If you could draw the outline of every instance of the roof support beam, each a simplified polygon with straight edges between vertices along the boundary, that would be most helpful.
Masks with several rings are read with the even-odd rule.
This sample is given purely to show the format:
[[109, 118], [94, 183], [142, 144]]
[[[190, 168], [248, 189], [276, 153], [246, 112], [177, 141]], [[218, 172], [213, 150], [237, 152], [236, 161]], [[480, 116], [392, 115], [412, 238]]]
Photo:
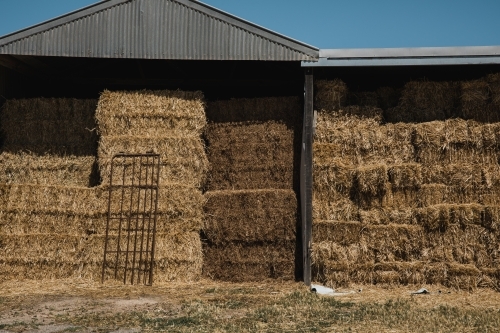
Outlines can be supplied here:
[[313, 162], [312, 158], [313, 130], [314, 113], [313, 108], [313, 70], [309, 67], [305, 72], [304, 103], [303, 129], [302, 136], [301, 158], [300, 177], [300, 195], [301, 201], [302, 245], [303, 267], [303, 281], [307, 286], [311, 286], [311, 256], [312, 234], [312, 170]]

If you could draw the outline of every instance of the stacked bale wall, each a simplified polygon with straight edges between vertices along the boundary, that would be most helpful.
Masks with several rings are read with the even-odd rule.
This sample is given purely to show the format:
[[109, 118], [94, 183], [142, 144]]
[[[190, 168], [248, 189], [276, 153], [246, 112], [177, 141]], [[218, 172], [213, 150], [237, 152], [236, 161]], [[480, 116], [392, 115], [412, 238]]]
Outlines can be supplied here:
[[257, 99], [239, 99], [209, 103], [207, 115], [210, 122], [205, 133], [208, 149], [208, 157], [211, 167], [207, 182], [205, 197], [207, 201], [205, 208], [205, 221], [203, 230], [204, 244], [204, 255], [203, 274], [208, 277], [228, 281], [256, 281], [268, 278], [294, 279], [297, 214], [297, 199], [295, 190], [297, 154], [294, 149], [298, 138], [300, 141], [298, 118], [301, 113], [298, 98], [259, 98]]
[[[201, 134], [206, 122], [202, 94], [164, 91], [118, 92], [105, 91], [99, 100], [48, 99], [8, 100], [2, 110], [2, 128], [4, 143], [2, 147], [0, 177], [0, 274], [4, 279], [21, 278], [33, 279], [79, 277], [100, 280], [104, 247], [111, 157], [118, 152], [143, 153], [149, 151], [160, 152], [162, 159], [158, 212], [154, 282], [196, 280], [201, 274], [202, 256], [199, 232], [202, 225], [204, 198], [200, 189], [206, 177], [207, 161]], [[97, 133], [101, 134], [99, 142]]]
[[52, 98], [37, 98], [31, 99], [8, 100], [0, 110], [2, 141], [0, 159], [0, 249], [0, 274], [4, 279], [46, 277], [44, 278], [73, 276], [82, 267], [76, 259], [94, 222], [104, 216], [102, 210], [96, 209], [99, 205], [94, 189], [86, 188], [97, 184], [99, 180], [96, 164], [97, 137], [94, 116], [97, 100], [56, 99]]
[[378, 104], [386, 109], [363, 105], [348, 105], [349, 97], [346, 85], [339, 80], [318, 82], [315, 107], [318, 112], [314, 146], [313, 231], [313, 274], [316, 279], [333, 286], [340, 286], [352, 283], [401, 284], [442, 284], [450, 287], [472, 289], [480, 286], [500, 288], [499, 208], [500, 186], [499, 146], [500, 128], [500, 109], [496, 103], [498, 75], [491, 75], [483, 79], [469, 82], [408, 82], [402, 90], [397, 106], [381, 103], [383, 95], [379, 95]]
[[[101, 94], [96, 113], [100, 137], [98, 149], [98, 163], [104, 189], [109, 184], [111, 175], [111, 158], [119, 152], [134, 153], [152, 152], [160, 154], [160, 190], [159, 194], [154, 281], [191, 281], [200, 278], [203, 259], [200, 236], [202, 224], [204, 198], [201, 189], [205, 181], [208, 164], [205, 148], [201, 135], [206, 124], [204, 98], [202, 92], [162, 91], [144, 91], [132, 92], [114, 92], [106, 91]], [[97, 243], [103, 244], [104, 229], [100, 229], [94, 236], [98, 238]]]

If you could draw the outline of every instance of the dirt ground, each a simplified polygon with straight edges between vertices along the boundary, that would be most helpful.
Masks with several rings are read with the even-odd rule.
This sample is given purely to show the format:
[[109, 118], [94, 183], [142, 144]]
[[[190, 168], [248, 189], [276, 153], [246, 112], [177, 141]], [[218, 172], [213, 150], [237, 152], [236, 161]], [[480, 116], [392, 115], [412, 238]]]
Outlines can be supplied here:
[[[265, 306], [281, 300], [291, 294], [308, 295], [309, 291], [302, 283], [271, 281], [256, 283], [227, 283], [204, 280], [192, 283], [155, 284], [154, 286], [132, 286], [109, 280], [103, 284], [91, 281], [70, 279], [66, 280], [24, 281], [11, 281], [0, 283], [0, 333], [13, 332], [139, 332], [145, 323], [150, 323], [153, 318], [184, 318], [185, 313], [195, 311], [206, 312], [210, 309], [210, 316], [218, 316], [224, 321], [239, 320]], [[340, 291], [351, 291], [351, 294], [334, 297], [341, 302], [358, 304], [367, 303], [378, 303], [383, 304], [391, 300], [409, 301], [416, 308], [433, 308], [444, 306], [466, 309], [498, 311], [500, 307], [500, 293], [487, 289], [479, 289], [473, 292], [451, 290], [437, 286], [422, 286], [429, 290], [431, 294], [421, 295], [411, 295], [416, 287], [396, 287], [354, 286]], [[186, 331], [205, 331], [195, 329], [195, 325], [188, 325]]]

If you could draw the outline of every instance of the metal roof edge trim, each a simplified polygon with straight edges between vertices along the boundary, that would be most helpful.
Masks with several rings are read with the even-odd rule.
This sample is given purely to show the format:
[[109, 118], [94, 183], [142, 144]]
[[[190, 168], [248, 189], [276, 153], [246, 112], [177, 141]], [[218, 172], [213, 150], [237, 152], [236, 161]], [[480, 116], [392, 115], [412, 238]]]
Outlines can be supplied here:
[[[314, 58], [319, 58], [319, 48], [307, 44], [268, 29], [211, 6], [198, 1], [188, 0], [171, 0], [186, 6], [236, 26], [250, 32], [261, 36], [295, 50], [306, 54]], [[23, 29], [0, 37], [0, 46], [8, 44], [20, 39], [39, 33], [92, 14], [101, 11], [105, 10], [124, 3], [131, 2], [137, 0], [106, 0], [88, 6]]]
[[500, 64], [500, 56], [459, 56], [457, 57], [417, 57], [411, 58], [407, 57], [393, 58], [340, 58], [336, 59], [332, 58], [320, 58], [318, 62], [308, 61], [301, 61], [301, 67], [363, 67], [386, 66], [424, 66], [447, 65], [473, 65]]
[[464, 47], [427, 47], [405, 48], [369, 48], [347, 49], [320, 49], [320, 58], [392, 58], [415, 57], [444, 57], [467, 56], [500, 56], [500, 46], [466, 46]]

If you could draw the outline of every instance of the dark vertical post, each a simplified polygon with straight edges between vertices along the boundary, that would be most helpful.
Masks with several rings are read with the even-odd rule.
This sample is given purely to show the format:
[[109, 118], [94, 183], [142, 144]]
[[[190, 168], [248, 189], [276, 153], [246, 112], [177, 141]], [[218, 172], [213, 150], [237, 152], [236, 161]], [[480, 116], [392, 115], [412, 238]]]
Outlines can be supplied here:
[[303, 269], [303, 275], [304, 283], [309, 287], [311, 283], [311, 252], [312, 218], [312, 158], [313, 130], [313, 69], [305, 69], [305, 75], [304, 98], [304, 112], [302, 137], [301, 158], [300, 183], [301, 187], [300, 191], [301, 203], [302, 239]]

